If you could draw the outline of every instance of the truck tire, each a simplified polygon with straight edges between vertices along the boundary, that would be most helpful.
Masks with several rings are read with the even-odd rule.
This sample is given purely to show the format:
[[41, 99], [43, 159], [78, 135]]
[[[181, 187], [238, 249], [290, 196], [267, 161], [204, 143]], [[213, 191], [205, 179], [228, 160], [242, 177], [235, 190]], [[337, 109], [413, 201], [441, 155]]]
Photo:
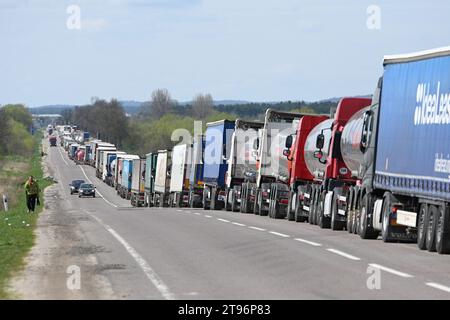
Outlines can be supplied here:
[[230, 199], [232, 199], [232, 195], [233, 189], [226, 188], [225, 206], [225, 211], [230, 211], [232, 210], [230, 202]]
[[315, 212], [315, 201], [316, 195], [315, 197], [316, 191], [316, 189], [314, 185], [311, 188], [310, 196], [309, 201], [309, 211], [308, 220], [309, 224], [314, 225], [315, 219], [314, 220]]
[[333, 231], [341, 231], [345, 228], [346, 224], [346, 221], [339, 221], [338, 218], [339, 213], [338, 212], [338, 200], [340, 195], [341, 197], [342, 193], [342, 189], [338, 188], [335, 188], [333, 194], [331, 208], [331, 217], [330, 226]]
[[293, 200], [292, 202], [293, 197], [297, 197], [295, 203], [299, 202], [298, 201], [298, 198], [296, 193], [294, 191], [290, 190], [289, 191], [288, 199], [288, 204], [286, 210], [287, 221], [295, 221], [295, 207], [293, 208], [292, 204]]
[[258, 210], [260, 216], [266, 216], [270, 213], [269, 212], [263, 209], [263, 205], [262, 192], [260, 189], [259, 193], [259, 197]]
[[450, 225], [449, 227], [450, 219], [450, 213], [448, 207], [445, 205], [441, 205], [439, 208], [439, 216], [437, 221], [436, 240], [436, 249], [439, 254], [446, 254], [450, 253]]
[[422, 203], [419, 210], [417, 222], [417, 244], [419, 249], [421, 250], [425, 250], [426, 248], [426, 234], [428, 227], [428, 210], [429, 212], [428, 206], [426, 203]]
[[390, 217], [392, 209], [392, 203], [396, 201], [395, 197], [389, 192], [386, 192], [384, 196], [382, 212], [382, 229], [381, 234], [383, 242], [393, 242], [396, 240], [393, 236], [393, 228], [390, 223]]
[[353, 206], [354, 192], [353, 187], [351, 187], [347, 195], [348, 202], [347, 209], [346, 229], [348, 233], [352, 233], [353, 229]]
[[[237, 195], [239, 191], [240, 187], [241, 186], [234, 186], [233, 190], [232, 191], [232, 198], [231, 211], [234, 212], [239, 212], [240, 208], [239, 204], [237, 201]], [[242, 202], [242, 192], [241, 194], [241, 204]]]
[[259, 215], [259, 203], [260, 193], [258, 188], [256, 191], [256, 195], [255, 200], [253, 213], [256, 215]]
[[217, 189], [214, 187], [212, 187], [211, 190], [210, 207], [211, 210], [218, 210], [216, 204], [216, 194]]
[[369, 193], [363, 196], [360, 212], [359, 221], [359, 228], [358, 233], [362, 239], [371, 239], [373, 240], [378, 238], [379, 232], [373, 229], [372, 225], [371, 225], [369, 216], [369, 212], [372, 212], [373, 208], [373, 198]]
[[239, 209], [240, 213], [246, 213], [248, 212], [247, 203], [247, 192], [248, 186], [247, 188], [247, 183], [243, 183], [242, 185], [241, 194], [241, 204]]
[[325, 191], [321, 193], [320, 192], [318, 199], [317, 198], [316, 215], [317, 223], [321, 229], [327, 229], [331, 228], [331, 218], [324, 215], [324, 211], [325, 197], [326, 193]]
[[359, 190], [354, 189], [353, 210], [353, 234], [357, 235], [358, 234], [359, 226], [360, 205], [360, 195]]
[[299, 186], [296, 194], [297, 199], [295, 207], [295, 213], [294, 211], [295, 221], [298, 222], [305, 222], [307, 219], [303, 214], [302, 202], [300, 200], [300, 195], [304, 195], [305, 192], [307, 192], [307, 188], [302, 186]]
[[439, 211], [435, 205], [431, 205], [429, 206], [428, 215], [428, 223], [426, 237], [426, 247], [429, 252], [435, 252], [436, 250], [436, 238], [437, 220], [439, 216]]
[[207, 201], [208, 187], [205, 186], [203, 193], [203, 199], [202, 203], [204, 211], [205, 210], [210, 210], [210, 206], [208, 206]]

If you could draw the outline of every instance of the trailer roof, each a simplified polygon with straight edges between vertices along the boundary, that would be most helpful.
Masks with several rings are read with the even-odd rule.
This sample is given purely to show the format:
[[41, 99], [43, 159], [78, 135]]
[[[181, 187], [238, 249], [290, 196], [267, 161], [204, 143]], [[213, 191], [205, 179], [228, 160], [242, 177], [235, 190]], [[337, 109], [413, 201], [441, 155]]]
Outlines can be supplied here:
[[427, 50], [416, 52], [406, 54], [392, 55], [385, 55], [383, 61], [383, 65], [410, 62], [427, 59], [438, 57], [446, 56], [450, 55], [450, 46], [444, 47]]
[[222, 119], [224, 120], [220, 120], [212, 122], [207, 123], [206, 126], [211, 126], [220, 124], [228, 122], [230, 123], [234, 123], [235, 122], [227, 119]]
[[235, 127], [238, 128], [243, 127], [241, 126], [246, 126], [252, 128], [263, 128], [264, 126], [264, 122], [256, 121], [248, 121], [240, 119], [237, 119], [235, 122]]
[[122, 158], [120, 159], [131, 160], [139, 159], [141, 158], [137, 155], [121, 154], [117, 156], [117, 159]]

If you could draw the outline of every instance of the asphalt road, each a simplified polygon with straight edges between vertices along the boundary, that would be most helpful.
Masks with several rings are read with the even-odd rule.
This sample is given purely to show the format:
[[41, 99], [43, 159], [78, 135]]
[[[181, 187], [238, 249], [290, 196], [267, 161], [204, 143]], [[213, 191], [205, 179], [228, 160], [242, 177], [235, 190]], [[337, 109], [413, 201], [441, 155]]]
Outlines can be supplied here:
[[[28, 260], [30, 265], [35, 260], [47, 261], [39, 267], [28, 267], [15, 288], [21, 296], [27, 298], [156, 299], [450, 299], [450, 257], [418, 250], [415, 244], [394, 243], [386, 244], [379, 240], [363, 240], [344, 231], [323, 230], [313, 225], [271, 219], [254, 215], [197, 209], [147, 208], [132, 208], [129, 203], [116, 195], [115, 190], [96, 179], [93, 167], [75, 165], [60, 147], [48, 148], [47, 164], [58, 182], [50, 196], [54, 198], [52, 219], [47, 219], [39, 228], [57, 228], [51, 232], [59, 236], [47, 236], [45, 240], [38, 240], [37, 248]], [[80, 178], [92, 181], [101, 197], [80, 199], [75, 195], [70, 195], [68, 184], [71, 180]], [[81, 272], [81, 286], [79, 290], [67, 289], [67, 265], [79, 265]]]

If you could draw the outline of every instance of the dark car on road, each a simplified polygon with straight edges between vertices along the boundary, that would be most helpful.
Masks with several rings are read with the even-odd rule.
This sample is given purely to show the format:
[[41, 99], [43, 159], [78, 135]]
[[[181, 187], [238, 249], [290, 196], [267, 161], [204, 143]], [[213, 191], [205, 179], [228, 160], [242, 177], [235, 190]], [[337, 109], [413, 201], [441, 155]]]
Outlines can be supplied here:
[[71, 194], [78, 193], [81, 185], [82, 184], [86, 182], [83, 180], [73, 180], [69, 186], [70, 186], [70, 192]]
[[79, 189], [79, 198], [84, 197], [94, 197], [94, 199], [96, 195], [95, 193], [95, 189], [94, 185], [87, 183], [82, 183]]

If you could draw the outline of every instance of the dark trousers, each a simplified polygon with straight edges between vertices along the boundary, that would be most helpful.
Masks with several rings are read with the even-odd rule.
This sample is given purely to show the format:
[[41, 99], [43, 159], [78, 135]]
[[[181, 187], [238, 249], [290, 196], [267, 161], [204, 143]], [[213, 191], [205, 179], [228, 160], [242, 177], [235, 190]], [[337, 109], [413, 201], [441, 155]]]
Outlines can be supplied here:
[[35, 207], [37, 198], [37, 195], [27, 195], [27, 206], [29, 211], [33, 212], [35, 211]]

